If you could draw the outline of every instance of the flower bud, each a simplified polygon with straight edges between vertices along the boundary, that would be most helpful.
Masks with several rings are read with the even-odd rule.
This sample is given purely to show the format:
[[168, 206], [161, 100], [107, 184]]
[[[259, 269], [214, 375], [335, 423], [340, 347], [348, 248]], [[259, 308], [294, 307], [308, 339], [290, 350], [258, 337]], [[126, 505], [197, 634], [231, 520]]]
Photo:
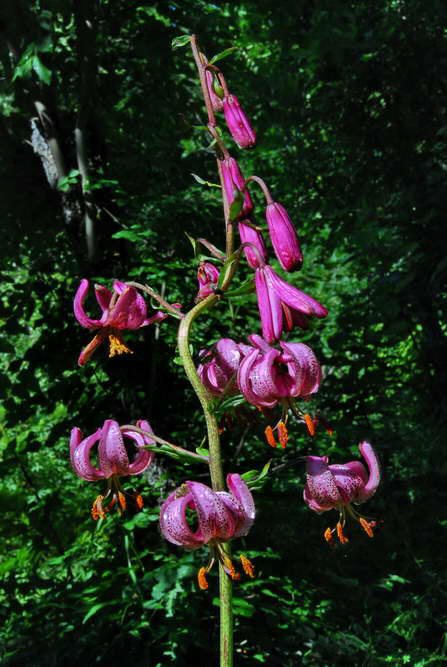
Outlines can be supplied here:
[[273, 202], [266, 207], [266, 219], [268, 224], [269, 232], [275, 254], [283, 270], [288, 271], [292, 271], [301, 267], [303, 260], [302, 254], [298, 237], [293, 224], [285, 208], [279, 203]]
[[229, 130], [237, 144], [242, 148], [249, 148], [254, 146], [256, 141], [256, 135], [250, 124], [247, 117], [242, 109], [236, 96], [234, 95], [227, 95], [223, 101], [223, 108], [226, 122]]
[[267, 260], [267, 253], [262, 234], [253, 227], [248, 220], [239, 222], [239, 232], [241, 243], [249, 243], [255, 247], [248, 246], [244, 248], [243, 252], [249, 265], [252, 269], [256, 269], [264, 265]]
[[[233, 203], [237, 196], [244, 188], [245, 180], [241, 172], [237, 162], [234, 158], [230, 157], [221, 161], [221, 165], [225, 191], [229, 206]], [[243, 193], [243, 204], [239, 217], [245, 217], [253, 210], [253, 204], [250, 195], [247, 189]]]
[[219, 271], [211, 262], [205, 261], [200, 263], [197, 275], [199, 286], [199, 291], [195, 301], [199, 301], [214, 293], [214, 290], [217, 286], [219, 278]]

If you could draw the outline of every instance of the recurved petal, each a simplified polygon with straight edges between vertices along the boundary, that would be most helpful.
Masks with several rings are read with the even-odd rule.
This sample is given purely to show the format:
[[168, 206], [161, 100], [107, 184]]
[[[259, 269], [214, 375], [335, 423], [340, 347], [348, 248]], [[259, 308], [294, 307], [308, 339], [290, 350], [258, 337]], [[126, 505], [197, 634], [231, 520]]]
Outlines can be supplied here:
[[283, 378], [279, 373], [275, 363], [280, 355], [280, 351], [273, 349], [260, 356], [253, 366], [250, 375], [251, 388], [257, 399], [257, 404], [269, 407], [272, 401], [276, 402], [282, 397], [288, 395], [288, 391], [287, 382], [281, 381], [282, 379], [287, 380], [287, 378]]
[[174, 544], [192, 549], [202, 546], [205, 542], [201, 533], [200, 528], [195, 532], [190, 529], [186, 517], [186, 510], [193, 503], [192, 494], [188, 493], [185, 495], [178, 496], [180, 490], [176, 489], [166, 500], [163, 504], [160, 511], [160, 528], [163, 535], [167, 540]]
[[96, 283], [94, 287], [96, 299], [102, 311], [103, 312], [108, 310], [110, 303], [111, 299], [113, 295], [112, 291], [105, 287]]
[[289, 307], [299, 311], [307, 315], [312, 315], [319, 318], [327, 316], [328, 312], [320, 303], [304, 292], [296, 288], [279, 277], [277, 273], [268, 265], [264, 269], [266, 276], [266, 280], [270, 282], [274, 291], [278, 295], [279, 299], [285, 302]]
[[333, 476], [328, 466], [326, 457], [306, 456], [306, 463], [307, 493], [309, 498], [321, 508], [319, 511], [325, 511], [334, 508], [342, 500]]
[[252, 380], [255, 366], [260, 358], [262, 354], [258, 349], [252, 349], [254, 350], [243, 359], [238, 370], [237, 383], [240, 390], [248, 402], [258, 407], [273, 407], [278, 403], [277, 399], [269, 399], [260, 397], [256, 391], [252, 386]]
[[303, 495], [304, 500], [310, 509], [318, 513], [323, 513], [321, 512], [329, 511], [333, 507], [323, 507], [316, 502], [312, 497], [307, 484], [306, 484], [304, 488]]
[[215, 344], [215, 358], [220, 368], [230, 377], [238, 370], [240, 362], [243, 356], [239, 345], [234, 340], [227, 338], [222, 338]]
[[295, 382], [291, 395], [305, 397], [317, 392], [321, 382], [321, 367], [312, 349], [308, 346], [302, 343], [291, 343], [279, 342], [285, 353], [289, 353], [297, 364], [288, 363], [288, 368], [290, 376], [294, 378]]
[[[134, 431], [123, 431], [122, 435], [133, 440], [136, 446], [139, 450], [134, 459], [129, 465], [127, 474], [134, 475], [142, 473], [152, 462], [155, 456], [155, 453], [141, 448], [145, 445], [155, 444], [155, 441], [149, 436], [144, 436]], [[146, 420], [138, 420], [136, 426], [152, 434], [152, 430], [149, 424]]]
[[329, 466], [329, 470], [332, 474], [341, 497], [344, 504], [346, 504], [356, 499], [359, 489], [361, 489], [363, 482], [362, 477], [358, 475], [356, 470], [345, 464], [334, 464]]
[[252, 244], [244, 247], [243, 252], [250, 267], [256, 269], [264, 266], [267, 259], [267, 252], [262, 234], [251, 226], [248, 221], [241, 221], [238, 226], [240, 238], [242, 244]]
[[106, 478], [114, 474], [121, 475], [128, 475], [129, 461], [119, 425], [115, 420], [106, 420], [101, 430], [101, 436], [98, 448], [98, 454], [100, 466]]
[[125, 286], [125, 290], [122, 290], [115, 305], [111, 311], [107, 324], [116, 329], [135, 329], [141, 327], [146, 318], [147, 310], [144, 300], [133, 287]]
[[226, 479], [228, 487], [231, 493], [236, 499], [243, 509], [243, 520], [236, 530], [234, 537], [239, 537], [248, 533], [254, 521], [256, 512], [253, 497], [247, 485], [239, 474], [233, 473], [228, 474]]
[[100, 469], [95, 468], [90, 461], [90, 451], [94, 444], [99, 440], [101, 433], [101, 428], [94, 433], [81, 441], [82, 434], [78, 428], [74, 428], [71, 433], [70, 444], [70, 459], [73, 470], [78, 476], [87, 481], [97, 481], [105, 477], [104, 472]]
[[369, 470], [369, 478], [366, 484], [360, 488], [355, 502], [362, 503], [369, 499], [376, 491], [379, 485], [381, 477], [380, 463], [377, 455], [374, 449], [370, 443], [364, 441], [359, 444], [359, 450], [366, 462]]
[[82, 279], [79, 287], [75, 295], [73, 306], [74, 308], [74, 313], [77, 320], [83, 327], [93, 329], [102, 326], [101, 320], [89, 318], [85, 311], [83, 305], [89, 289], [89, 281], [85, 279]]
[[268, 276], [265, 271], [270, 267], [266, 266], [262, 269], [257, 269], [255, 275], [255, 283], [258, 301], [258, 306], [261, 320], [262, 332], [263, 337], [269, 344], [279, 339], [282, 333], [283, 323], [283, 315], [281, 305], [281, 301], [279, 297], [269, 281]]
[[224, 540], [229, 539], [233, 536], [236, 524], [235, 519], [225, 506], [221, 499], [207, 486], [199, 482], [187, 481], [186, 484], [191, 492], [197, 514], [200, 531], [205, 543], [214, 538], [219, 538]]

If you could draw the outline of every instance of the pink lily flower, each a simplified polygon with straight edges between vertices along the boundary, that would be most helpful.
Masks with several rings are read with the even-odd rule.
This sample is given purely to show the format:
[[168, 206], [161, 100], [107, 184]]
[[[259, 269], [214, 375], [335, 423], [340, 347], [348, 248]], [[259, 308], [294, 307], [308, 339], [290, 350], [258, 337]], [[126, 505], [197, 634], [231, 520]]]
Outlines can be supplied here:
[[373, 538], [373, 529], [377, 523], [368, 520], [353, 509], [351, 503], [359, 504], [364, 502], [374, 495], [379, 485], [381, 476], [379, 460], [371, 444], [363, 440], [358, 447], [368, 467], [368, 473], [362, 463], [358, 461], [352, 461], [345, 464], [328, 464], [328, 457], [306, 456], [306, 483], [304, 491], [304, 499], [309, 508], [318, 513], [335, 509], [339, 511], [339, 520], [335, 529], [327, 528], [324, 534], [325, 539], [329, 542], [333, 539], [333, 534], [336, 532], [340, 542], [344, 543], [348, 541], [343, 532], [347, 513], [358, 522], [369, 536]]
[[214, 293], [215, 288], [217, 288], [219, 277], [219, 270], [210, 262], [204, 261], [200, 263], [197, 274], [197, 277], [199, 285], [199, 291], [196, 298], [197, 302]]
[[248, 345], [238, 344], [231, 339], [223, 338], [210, 348], [205, 350], [201, 350], [200, 355], [203, 361], [197, 368], [198, 374], [203, 384], [210, 394], [217, 396], [224, 394], [230, 395], [238, 392], [235, 382], [231, 386], [231, 382], [235, 377], [242, 359], [251, 349]]
[[322, 378], [320, 365], [312, 349], [304, 343], [280, 342], [281, 352], [266, 343], [260, 336], [253, 335], [248, 338], [254, 345], [249, 354], [246, 354], [240, 363], [237, 378], [238, 387], [248, 402], [259, 408], [274, 408], [279, 402], [290, 403], [287, 399], [300, 397], [307, 398], [318, 391]]
[[241, 172], [237, 162], [234, 158], [229, 157], [221, 161], [222, 172], [226, 196], [229, 206], [231, 205], [238, 195], [243, 192], [243, 205], [239, 217], [245, 217], [253, 210], [253, 204], [248, 189], [244, 190], [245, 180]]
[[239, 104], [238, 98], [234, 95], [229, 95], [224, 97], [223, 102], [223, 107], [225, 119], [229, 130], [237, 144], [242, 148], [249, 148], [254, 146], [256, 141], [256, 135], [250, 124], [249, 120]]
[[283, 270], [290, 272], [301, 267], [303, 261], [303, 257], [298, 237], [293, 224], [285, 208], [279, 203], [272, 202], [266, 206], [266, 218], [273, 247], [277, 258]]
[[243, 251], [249, 265], [253, 270], [264, 266], [267, 261], [267, 253], [262, 234], [251, 225], [249, 220], [245, 221], [241, 221], [238, 226], [240, 238], [242, 244], [251, 244], [251, 246], [244, 247]]
[[[226, 479], [229, 492], [215, 491], [200, 482], [188, 481], [169, 495], [160, 509], [160, 528], [163, 535], [169, 542], [193, 550], [205, 545], [209, 545], [211, 557], [207, 567], [201, 567], [198, 574], [199, 586], [203, 589], [207, 589], [206, 575], [210, 570], [216, 559], [221, 562], [227, 573], [234, 579], [240, 578], [232, 562], [222, 547], [222, 543], [238, 537], [247, 535], [255, 519], [255, 506], [250, 490], [239, 474], [229, 474]], [[192, 529], [186, 517], [187, 510], [196, 511], [197, 530]], [[243, 569], [253, 577], [253, 567], [246, 557], [241, 558]]]
[[310, 296], [285, 281], [267, 264], [263, 267], [256, 270], [255, 281], [263, 338], [269, 343], [279, 340], [284, 329], [291, 331], [296, 325], [306, 330], [308, 326], [307, 318], [313, 316], [319, 318], [326, 317], [328, 313], [327, 309]]
[[[103, 427], [84, 439], [79, 428], [72, 428], [70, 442], [70, 459], [72, 467], [75, 473], [84, 480], [92, 482], [104, 479], [108, 480], [107, 492], [105, 496], [99, 495], [93, 503], [92, 512], [92, 517], [96, 519], [105, 517], [105, 513], [117, 502], [120, 513], [126, 509], [125, 497], [119, 483], [119, 477], [124, 476], [141, 474], [153, 461], [155, 453], [142, 448], [146, 445], [154, 445], [155, 441], [151, 438], [132, 431], [121, 432], [119, 424], [113, 420], [105, 420]], [[132, 440], [137, 452], [131, 463], [124, 442], [124, 437]], [[91, 449], [98, 442], [98, 458], [99, 466], [95, 467], [91, 462]], [[152, 429], [146, 420], [138, 420], [136, 426], [152, 434]], [[103, 501], [111, 495], [111, 501], [108, 506], [104, 507]], [[141, 495], [135, 497], [138, 506], [142, 507]]]
[[159, 322], [165, 319], [169, 314], [160, 311], [156, 312], [151, 318], [147, 319], [147, 310], [145, 301], [135, 288], [116, 280], [113, 284], [113, 292], [102, 285], [95, 285], [95, 295], [102, 312], [101, 319], [92, 319], [85, 312], [83, 305], [89, 289], [89, 280], [82, 279], [74, 299], [74, 313], [77, 320], [84, 328], [100, 330], [88, 345], [82, 350], [78, 362], [80, 366], [84, 365], [90, 358], [99, 345], [108, 337], [110, 345], [109, 357], [126, 353], [133, 353], [123, 342], [120, 331], [126, 329], [137, 329], [155, 322]]

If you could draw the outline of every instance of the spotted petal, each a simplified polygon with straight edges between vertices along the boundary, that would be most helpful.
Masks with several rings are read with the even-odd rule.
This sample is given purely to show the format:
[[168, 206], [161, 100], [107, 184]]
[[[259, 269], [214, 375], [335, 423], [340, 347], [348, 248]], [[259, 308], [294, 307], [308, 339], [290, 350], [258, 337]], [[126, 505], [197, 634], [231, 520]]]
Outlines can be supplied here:
[[100, 469], [95, 468], [90, 461], [90, 450], [100, 438], [102, 429], [98, 429], [95, 433], [82, 440], [82, 434], [79, 428], [73, 428], [71, 432], [70, 443], [70, 459], [73, 470], [78, 476], [87, 481], [97, 481], [105, 477], [104, 472]]

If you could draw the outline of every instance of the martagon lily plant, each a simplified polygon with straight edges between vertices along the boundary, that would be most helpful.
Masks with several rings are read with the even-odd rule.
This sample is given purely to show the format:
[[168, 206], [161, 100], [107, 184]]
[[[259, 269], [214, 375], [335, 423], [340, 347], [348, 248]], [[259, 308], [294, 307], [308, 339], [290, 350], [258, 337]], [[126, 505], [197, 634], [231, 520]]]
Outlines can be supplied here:
[[[303, 255], [297, 231], [285, 207], [274, 200], [265, 182], [256, 174], [245, 178], [236, 158], [229, 152], [222, 120], [238, 149], [253, 149], [257, 136], [237, 96], [229, 88], [223, 73], [216, 65], [231, 49], [209, 60], [199, 48], [195, 35], [176, 38], [173, 47], [190, 45], [207, 113], [206, 129], [214, 149], [222, 196], [225, 249], [218, 249], [205, 239], [196, 239], [194, 246], [203, 245], [213, 257], [198, 257], [197, 274], [198, 292], [186, 298], [195, 305], [186, 313], [178, 303], [172, 304], [149, 286], [115, 279], [111, 289], [104, 285], [95, 285], [94, 290], [100, 313], [96, 319], [89, 316], [83, 306], [89, 290], [89, 281], [82, 279], [74, 299], [74, 315], [81, 326], [95, 332], [93, 338], [81, 352], [78, 363], [84, 366], [103, 341], [109, 340], [110, 356], [132, 353], [122, 335], [127, 332], [169, 319], [178, 321], [178, 350], [183, 367], [203, 410], [207, 432], [208, 450], [177, 446], [156, 434], [145, 419], [122, 425], [109, 416], [95, 432], [85, 437], [77, 426], [71, 430], [70, 458], [73, 471], [83, 480], [101, 485], [90, 512], [95, 520], [103, 521], [114, 507], [121, 515], [131, 502], [135, 509], [142, 509], [144, 493], [127, 490], [125, 479], [144, 473], [158, 454], [209, 468], [210, 485], [194, 480], [182, 480], [160, 507], [159, 533], [176, 548], [203, 551], [204, 561], [197, 574], [198, 589], [206, 590], [210, 584], [207, 578], [214, 564], [218, 567], [220, 607], [220, 666], [233, 666], [233, 621], [232, 586], [241, 576], [240, 569], [250, 578], [255, 577], [255, 566], [245, 554], [239, 554], [240, 568], [231, 554], [232, 541], [248, 535], [257, 517], [252, 489], [268, 472], [268, 465], [254, 478], [252, 472], [233, 471], [224, 476], [215, 403], [240, 394], [242, 400], [259, 410], [266, 424], [265, 434], [268, 445], [286, 447], [291, 423], [306, 427], [308, 435], [315, 436], [317, 423], [333, 431], [321, 415], [311, 414], [303, 406], [318, 393], [323, 377], [318, 353], [299, 339], [299, 331], [308, 328], [311, 318], [324, 319], [329, 313], [323, 304], [296, 286], [296, 274], [303, 266]], [[347, 516], [356, 520], [371, 538], [376, 523], [357, 512], [353, 505], [366, 502], [376, 491], [381, 478], [377, 453], [366, 440], [358, 446], [369, 470], [360, 461], [331, 465], [327, 456], [309, 455], [302, 457], [306, 467], [304, 501], [316, 514], [336, 510], [339, 514], [338, 523], [323, 534], [328, 543], [336, 536], [343, 545], [349, 540], [344, 531]], [[257, 295], [260, 331], [248, 333], [245, 342], [223, 337], [192, 359], [190, 343], [194, 322], [208, 310], [231, 299], [231, 284], [237, 270], [242, 269], [244, 257], [249, 275], [249, 288]], [[265, 228], [256, 225], [252, 217], [254, 205], [248, 186], [259, 186], [265, 199]], [[270, 265], [265, 229], [281, 271], [294, 274], [288, 281]], [[158, 304], [155, 312], [149, 314], [145, 297]], [[236, 242], [235, 231], [239, 233], [240, 245]]]

